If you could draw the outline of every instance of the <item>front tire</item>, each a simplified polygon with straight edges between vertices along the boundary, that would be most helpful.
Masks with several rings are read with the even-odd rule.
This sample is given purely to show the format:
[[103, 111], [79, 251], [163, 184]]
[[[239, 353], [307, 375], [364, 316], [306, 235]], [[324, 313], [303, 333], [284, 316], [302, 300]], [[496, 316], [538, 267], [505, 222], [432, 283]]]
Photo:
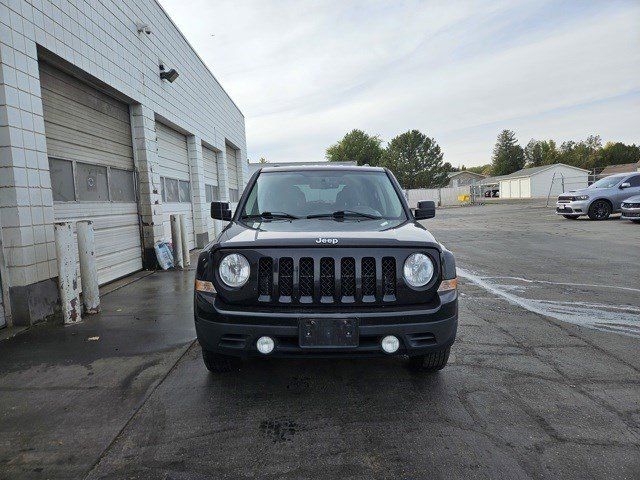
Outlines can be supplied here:
[[612, 212], [612, 208], [608, 201], [602, 200], [597, 200], [591, 204], [589, 208], [588, 215], [591, 220], [604, 220], [608, 219]]
[[238, 369], [240, 362], [238, 358], [226, 355], [224, 355], [208, 351], [204, 349], [202, 351], [203, 362], [208, 370], [213, 373], [223, 373]]
[[417, 370], [426, 373], [434, 373], [444, 368], [447, 364], [450, 352], [450, 347], [447, 348], [429, 353], [430, 354], [410, 357], [410, 365]]

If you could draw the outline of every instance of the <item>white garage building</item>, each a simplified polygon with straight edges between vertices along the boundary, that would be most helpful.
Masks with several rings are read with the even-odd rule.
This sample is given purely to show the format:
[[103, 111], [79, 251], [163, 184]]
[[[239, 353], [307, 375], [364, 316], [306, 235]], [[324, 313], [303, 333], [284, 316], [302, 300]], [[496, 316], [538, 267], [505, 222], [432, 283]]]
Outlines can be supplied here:
[[105, 283], [144, 268], [155, 268], [154, 244], [170, 240], [169, 216], [174, 213], [185, 214], [189, 248], [203, 247], [221, 228], [210, 219], [208, 202], [218, 199], [236, 202], [247, 178], [245, 130], [243, 114], [196, 53], [156, 0], [38, 0], [0, 0], [0, 327], [11, 321], [15, 325], [35, 323], [54, 313], [58, 298], [56, 283], [57, 272], [53, 228], [54, 221], [94, 220], [99, 282]]
[[501, 199], [530, 198], [554, 196], [569, 190], [588, 187], [588, 173], [590, 171], [559, 163], [557, 164], [522, 169], [511, 174], [495, 178], [499, 185], [499, 194]]

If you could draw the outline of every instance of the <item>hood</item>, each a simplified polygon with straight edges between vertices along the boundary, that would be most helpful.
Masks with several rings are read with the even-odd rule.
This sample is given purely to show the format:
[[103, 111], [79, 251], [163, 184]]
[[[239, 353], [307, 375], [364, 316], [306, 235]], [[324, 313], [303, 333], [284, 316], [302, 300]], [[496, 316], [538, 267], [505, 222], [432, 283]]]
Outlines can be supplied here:
[[349, 219], [342, 221], [331, 219], [300, 219], [291, 221], [283, 220], [243, 223], [234, 221], [223, 231], [218, 240], [219, 246], [225, 248], [254, 247], [396, 247], [421, 245], [440, 248], [432, 234], [417, 222], [402, 222], [386, 220], [370, 220], [358, 221]]

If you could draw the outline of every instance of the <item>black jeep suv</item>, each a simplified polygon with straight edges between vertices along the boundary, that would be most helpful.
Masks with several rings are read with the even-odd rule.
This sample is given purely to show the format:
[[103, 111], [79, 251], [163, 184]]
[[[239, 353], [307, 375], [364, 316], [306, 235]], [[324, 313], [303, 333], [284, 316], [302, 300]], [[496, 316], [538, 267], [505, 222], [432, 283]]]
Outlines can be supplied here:
[[211, 217], [229, 222], [217, 239], [208, 245], [200, 255], [197, 266], [194, 306], [195, 324], [206, 367], [212, 371], [227, 371], [239, 357], [360, 357], [384, 355], [407, 355], [415, 366], [425, 371], [438, 371], [446, 365], [457, 330], [458, 304], [457, 281], [454, 257], [417, 220], [434, 217], [434, 202], [420, 202], [414, 213], [410, 210], [398, 183], [390, 171], [380, 167], [283, 167], [263, 168], [252, 176], [233, 216], [226, 202], [211, 203]]

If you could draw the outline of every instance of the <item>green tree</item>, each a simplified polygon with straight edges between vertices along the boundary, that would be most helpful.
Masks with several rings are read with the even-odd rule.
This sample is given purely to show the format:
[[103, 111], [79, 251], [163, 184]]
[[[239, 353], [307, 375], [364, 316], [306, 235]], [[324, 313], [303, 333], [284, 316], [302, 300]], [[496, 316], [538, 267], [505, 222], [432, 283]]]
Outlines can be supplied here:
[[264, 164], [269, 162], [263, 157], [261, 157], [259, 161], [260, 164]]
[[467, 168], [467, 171], [475, 173], [487, 175], [491, 175], [491, 164], [487, 164], [483, 165], [477, 166]]
[[492, 171], [493, 175], [507, 175], [523, 168], [525, 163], [524, 152], [522, 148], [518, 143], [514, 132], [509, 130], [503, 130], [499, 135], [493, 151], [492, 166]]
[[578, 142], [572, 140], [563, 142], [560, 147], [558, 162], [586, 169], [591, 169], [601, 164], [602, 143], [600, 137], [596, 135], [591, 135], [586, 140]]
[[345, 135], [341, 140], [327, 148], [325, 157], [329, 161], [356, 161], [358, 165], [364, 165], [379, 166], [383, 152], [381, 145], [382, 141], [378, 136], [371, 136], [361, 130], [355, 129]]
[[603, 168], [609, 165], [615, 165], [632, 163], [636, 163], [640, 162], [640, 146], [636, 146], [635, 144], [627, 145], [621, 142], [608, 142], [602, 149], [600, 159], [600, 164], [593, 167], [596, 168]]
[[527, 167], [535, 167], [543, 165], [544, 158], [543, 155], [543, 142], [533, 139], [531, 139], [524, 149], [524, 154], [525, 160]]
[[434, 140], [417, 130], [412, 130], [397, 136], [390, 141], [383, 155], [382, 164], [393, 172], [403, 188], [409, 189], [414, 188], [435, 188], [445, 186], [448, 182], [447, 172], [443, 163], [443, 154], [439, 146]]
[[541, 141], [542, 159], [542, 165], [550, 165], [558, 162], [559, 152], [555, 141], [551, 140], [547, 141]]

